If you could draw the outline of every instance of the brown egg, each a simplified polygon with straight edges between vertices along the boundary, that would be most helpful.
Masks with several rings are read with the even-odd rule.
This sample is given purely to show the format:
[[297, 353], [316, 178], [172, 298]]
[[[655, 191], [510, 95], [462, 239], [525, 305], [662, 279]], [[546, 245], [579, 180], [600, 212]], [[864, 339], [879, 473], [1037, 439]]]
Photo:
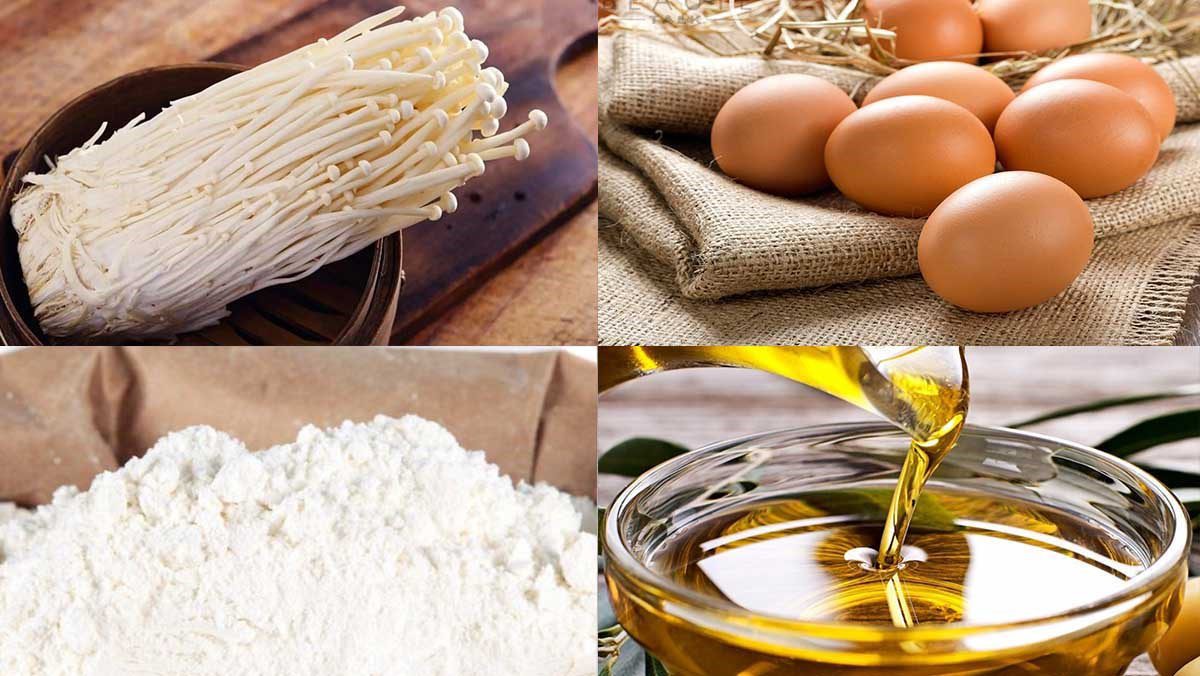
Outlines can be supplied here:
[[941, 99], [925, 96], [901, 96], [882, 100], [862, 108], [849, 116], [834, 130], [825, 148], [825, 160], [831, 179], [842, 193], [870, 210], [889, 215], [915, 217], [928, 215], [948, 195], [970, 181], [994, 172], [995, 152], [991, 138], [983, 124], [965, 108]]
[[1059, 80], [1035, 87], [1017, 97], [1003, 112], [995, 128], [996, 151], [1005, 169], [1041, 172], [1062, 180], [1086, 198], [1108, 195], [1132, 185], [1146, 173], [1156, 160], [1160, 143], [1158, 129], [1146, 109], [1129, 95], [1109, 85], [1087, 80]]
[[761, 79], [736, 92], [721, 108], [712, 126], [711, 143], [716, 162], [727, 175], [753, 188], [780, 195], [796, 195], [817, 191], [830, 185], [824, 159], [824, 149], [829, 135], [844, 118], [856, 110], [856, 106], [846, 93], [824, 79], [798, 74], [782, 74]]
[[969, 0], [864, 0], [862, 4], [862, 16], [871, 27], [896, 31], [894, 50], [898, 58], [915, 61], [929, 61], [950, 59], [974, 63], [982, 48], [982, 30], [979, 19], [973, 10]]
[[1039, 52], [1064, 47], [1087, 40], [1091, 36], [1092, 16], [1089, 0], [977, 0], [976, 10], [982, 23], [984, 39], [984, 52]]
[[1197, 658], [1186, 665], [1175, 674], [1175, 676], [1200, 676], [1200, 658]]
[[1049, 82], [1066, 79], [1080, 79], [1097, 81], [1113, 86], [1130, 95], [1145, 107], [1155, 121], [1161, 138], [1165, 139], [1172, 131], [1176, 117], [1176, 107], [1175, 98], [1167, 83], [1152, 67], [1133, 57], [1121, 54], [1095, 52], [1068, 57], [1044, 67], [1026, 83], [1024, 90]]
[[1015, 94], [1005, 82], [978, 66], [952, 61], [936, 61], [909, 66], [883, 79], [868, 93], [863, 102], [864, 106], [886, 98], [908, 95], [924, 95], [942, 99], [958, 104], [974, 114], [991, 131], [1004, 108], [1014, 99]]
[[1187, 584], [1184, 593], [1182, 610], [1163, 637], [1150, 652], [1151, 659], [1160, 674], [1173, 674], [1193, 660], [1200, 656], [1200, 578], [1193, 578]]
[[991, 313], [1018, 310], [1044, 302], [1066, 289], [1086, 266], [1093, 246], [1093, 222], [1083, 200], [1066, 184], [1040, 173], [1002, 172], [973, 181], [950, 195], [930, 216], [921, 233], [918, 246], [919, 269], [930, 288], [945, 301], [968, 310]]

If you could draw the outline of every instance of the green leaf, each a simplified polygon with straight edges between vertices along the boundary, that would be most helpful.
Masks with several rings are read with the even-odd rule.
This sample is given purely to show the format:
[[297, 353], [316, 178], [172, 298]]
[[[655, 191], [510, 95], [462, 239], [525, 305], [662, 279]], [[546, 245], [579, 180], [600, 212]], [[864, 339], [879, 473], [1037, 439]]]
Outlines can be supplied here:
[[599, 460], [598, 472], [633, 477], [639, 476], [650, 469], [689, 450], [681, 445], [664, 440], [649, 438], [632, 438], [618, 444], [607, 451]]
[[1200, 517], [1200, 488], [1186, 488], [1174, 490], [1174, 492], [1188, 512], [1193, 521]]
[[1126, 457], [1135, 453], [1160, 445], [1181, 440], [1200, 437], [1200, 409], [1190, 409], [1160, 416], [1143, 421], [1098, 444], [1098, 448], [1119, 457]]
[[659, 660], [647, 652], [645, 655], [645, 676], [670, 676], [669, 673]]
[[1045, 414], [1009, 425], [1009, 427], [1020, 428], [1059, 418], [1116, 407], [1151, 401], [1189, 396], [1200, 395], [1200, 385], [1193, 384], [1159, 392], [1123, 397], [1103, 399], [1085, 404], [1055, 410]]
[[1200, 488], [1200, 473], [1195, 473], [1145, 464], [1139, 464], [1140, 468], [1153, 476], [1173, 490], [1183, 489]]
[[603, 507], [597, 507], [597, 533], [600, 546], [598, 550], [598, 562], [599, 572], [604, 572], [605, 562], [603, 552], [605, 525], [605, 518], [607, 513], [607, 509]]
[[599, 670], [597, 676], [611, 676], [611, 664], [605, 663]]
[[612, 638], [618, 636], [623, 631], [623, 627], [619, 624], [615, 624], [601, 628], [598, 632], [598, 638]]
[[1173, 491], [1179, 500], [1186, 505], [1194, 503], [1196, 504], [1200, 504], [1200, 488], [1188, 488], [1180, 488]]

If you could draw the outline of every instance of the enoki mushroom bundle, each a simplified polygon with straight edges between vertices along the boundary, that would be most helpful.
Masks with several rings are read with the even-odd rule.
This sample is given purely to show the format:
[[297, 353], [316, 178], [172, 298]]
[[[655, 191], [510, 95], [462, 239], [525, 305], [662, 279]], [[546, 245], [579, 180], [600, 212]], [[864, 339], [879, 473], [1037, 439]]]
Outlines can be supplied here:
[[535, 109], [521, 125], [499, 134], [499, 120], [506, 114], [506, 82], [500, 70], [483, 66], [488, 48], [463, 33], [463, 15], [454, 8], [390, 24], [404, 9], [396, 8], [361, 22], [346, 31], [239, 74], [173, 104], [148, 121], [138, 117], [99, 144], [104, 127], [88, 142], [53, 162], [47, 174], [30, 174], [12, 209], [22, 267], [37, 319], [47, 335], [87, 338], [162, 338], [212, 325], [228, 314], [227, 304], [258, 289], [303, 278], [325, 264], [351, 255], [378, 239], [457, 208], [452, 189], [483, 173], [487, 161], [505, 158], [525, 159], [530, 151], [524, 136], [547, 125], [546, 115]]

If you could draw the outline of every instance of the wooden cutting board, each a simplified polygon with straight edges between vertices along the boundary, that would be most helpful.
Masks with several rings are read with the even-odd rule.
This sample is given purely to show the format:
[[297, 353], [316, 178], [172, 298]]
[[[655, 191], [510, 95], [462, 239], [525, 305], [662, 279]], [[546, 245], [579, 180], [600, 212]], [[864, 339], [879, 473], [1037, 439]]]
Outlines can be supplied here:
[[[535, 239], [595, 198], [597, 159], [595, 144], [573, 122], [557, 97], [553, 83], [556, 64], [573, 49], [586, 48], [596, 29], [595, 0], [458, 0], [455, 4], [467, 18], [467, 33], [490, 46], [489, 64], [501, 69], [512, 86], [505, 96], [510, 108], [504, 127], [524, 121], [532, 108], [546, 111], [552, 124], [531, 140], [532, 156], [525, 163], [503, 162], [489, 165], [487, 173], [458, 191], [460, 211], [437, 222], [420, 224], [405, 232], [403, 268], [407, 279], [399, 301], [393, 336], [398, 341], [410, 336], [521, 252]], [[274, 29], [214, 55], [214, 60], [253, 64], [326, 35], [394, 4], [385, 0], [360, 0], [352, 2], [329, 2]], [[417, 15], [446, 4], [420, 0], [406, 4]]]
[[[553, 85], [556, 64], [575, 50], [594, 47], [595, 0], [456, 0], [454, 4], [465, 14], [468, 34], [489, 44], [489, 63], [503, 70], [509, 83], [507, 128], [524, 120], [531, 108], [543, 109], [550, 117], [551, 126], [531, 139], [532, 157], [524, 162], [504, 161], [489, 164], [487, 173], [458, 191], [461, 209], [435, 223], [423, 223], [405, 232], [403, 265], [408, 277], [399, 304], [393, 337], [398, 341], [412, 335], [559, 224], [595, 199], [597, 163], [595, 141], [576, 126], [558, 99]], [[0, 44], [13, 45], [0, 67], [0, 91], [8, 95], [0, 108], [0, 154], [14, 152], [47, 116], [74, 95], [118, 75], [147, 66], [198, 60], [228, 61], [252, 66], [311, 42], [397, 4], [394, 0], [176, 0], [63, 0], [51, 3], [34, 0], [11, 0], [0, 7]], [[414, 16], [451, 3], [417, 0], [406, 4]], [[295, 342], [317, 342], [327, 330], [313, 325], [317, 334], [280, 337]], [[339, 298], [334, 288], [305, 290], [324, 303]]]

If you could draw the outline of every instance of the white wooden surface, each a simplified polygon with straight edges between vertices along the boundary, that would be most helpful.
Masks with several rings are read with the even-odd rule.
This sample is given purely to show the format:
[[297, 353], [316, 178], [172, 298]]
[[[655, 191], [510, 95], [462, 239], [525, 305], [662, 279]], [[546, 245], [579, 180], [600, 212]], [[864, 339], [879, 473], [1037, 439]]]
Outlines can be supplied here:
[[[603, 449], [632, 436], [654, 436], [693, 447], [746, 434], [780, 428], [869, 419], [868, 415], [838, 400], [769, 374], [733, 369], [699, 369], [658, 374], [617, 388], [601, 397], [599, 411], [599, 449]], [[1149, 392], [1200, 381], [1200, 348], [980, 348], [968, 348], [972, 403], [968, 420], [980, 424], [1003, 425], [1055, 409], [1109, 397]], [[1030, 430], [1092, 445], [1147, 417], [1188, 406], [1200, 406], [1200, 397], [1159, 401], [1073, 417], [1036, 426]], [[1200, 442], [1193, 440], [1155, 449], [1147, 456], [1164, 465], [1200, 471]], [[601, 474], [599, 489], [600, 504], [607, 504], [628, 480]], [[1154, 670], [1144, 658], [1128, 671], [1128, 676], [1154, 676]]]

